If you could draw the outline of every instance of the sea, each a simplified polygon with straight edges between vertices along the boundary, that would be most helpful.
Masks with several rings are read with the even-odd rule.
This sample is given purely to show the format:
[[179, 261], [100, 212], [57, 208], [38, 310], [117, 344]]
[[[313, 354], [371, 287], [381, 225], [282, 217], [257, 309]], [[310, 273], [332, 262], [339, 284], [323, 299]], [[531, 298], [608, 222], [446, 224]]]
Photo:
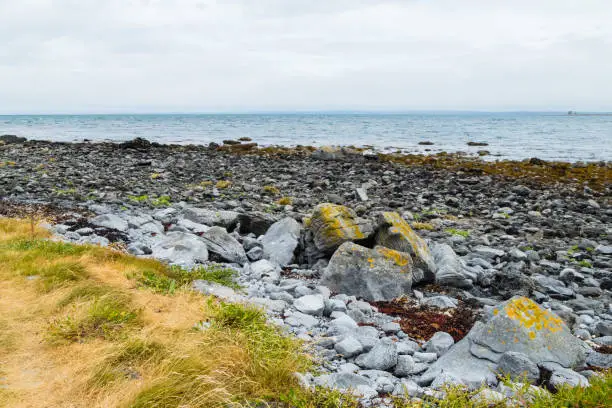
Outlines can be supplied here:
[[[139, 137], [155, 142], [171, 144], [206, 144], [247, 137], [263, 146], [272, 145], [338, 145], [371, 146], [377, 150], [410, 153], [464, 152], [475, 155], [482, 150], [488, 151], [487, 160], [522, 159], [537, 157], [541, 159], [573, 162], [612, 161], [612, 115], [569, 115], [565, 113], [493, 113], [470, 112], [464, 113], [315, 113], [217, 114], [139, 114], [69, 115], [0, 115], [0, 134], [13, 134], [31, 139], [70, 142], [91, 141], [107, 141], [120, 142]], [[468, 142], [486, 142], [488, 146], [468, 146]], [[434, 145], [422, 145], [429, 141]]]

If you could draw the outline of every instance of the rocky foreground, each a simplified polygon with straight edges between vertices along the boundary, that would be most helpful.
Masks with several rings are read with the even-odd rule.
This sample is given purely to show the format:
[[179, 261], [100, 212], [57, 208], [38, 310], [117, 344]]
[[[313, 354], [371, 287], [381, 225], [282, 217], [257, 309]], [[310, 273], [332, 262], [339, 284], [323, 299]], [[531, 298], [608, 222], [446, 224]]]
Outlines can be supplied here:
[[365, 405], [385, 406], [388, 395], [441, 396], [439, 389], [448, 383], [477, 388], [484, 383], [491, 387], [480, 396], [492, 400], [512, 397], [515, 390], [500, 383], [500, 376], [508, 376], [552, 391], [564, 383], [584, 387], [599, 368], [612, 368], [612, 210], [610, 164], [564, 166], [538, 161], [499, 164], [513, 172], [488, 171], [476, 162], [445, 156], [408, 162], [403, 158], [366, 154], [357, 150], [328, 148], [258, 149], [251, 144], [216, 146], [157, 146], [142, 140], [121, 144], [64, 144], [6, 139], [0, 150], [0, 215], [46, 218], [57, 235], [70, 242], [119, 245], [134, 255], [153, 257], [188, 268], [217, 261], [235, 267], [242, 292], [201, 281], [193, 289], [234, 301], [246, 301], [266, 307], [272, 320], [311, 345], [320, 361], [322, 375], [301, 374], [302, 384], [350, 389], [362, 396]]

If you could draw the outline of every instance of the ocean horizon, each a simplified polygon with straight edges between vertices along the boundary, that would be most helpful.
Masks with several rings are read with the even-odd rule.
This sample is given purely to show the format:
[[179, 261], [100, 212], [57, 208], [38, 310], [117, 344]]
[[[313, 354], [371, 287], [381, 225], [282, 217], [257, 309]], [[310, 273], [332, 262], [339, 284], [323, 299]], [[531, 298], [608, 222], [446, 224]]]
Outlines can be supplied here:
[[[141, 137], [156, 142], [170, 144], [205, 144], [244, 137], [248, 137], [261, 145], [342, 145], [371, 146], [379, 150], [407, 153], [465, 152], [473, 154], [483, 150], [488, 152], [487, 159], [521, 159], [536, 157], [547, 160], [575, 161], [612, 161], [612, 115], [601, 112], [580, 112], [576, 115], [568, 115], [568, 111], [510, 111], [506, 112], [460, 111], [348, 111], [318, 111], [207, 113], [100, 113], [25, 114], [0, 115], [0, 134], [13, 134], [31, 139], [67, 142], [94, 141], [108, 141], [119, 142]], [[468, 146], [468, 142], [488, 143], [486, 146]], [[424, 142], [434, 143], [430, 145], [418, 144]]]

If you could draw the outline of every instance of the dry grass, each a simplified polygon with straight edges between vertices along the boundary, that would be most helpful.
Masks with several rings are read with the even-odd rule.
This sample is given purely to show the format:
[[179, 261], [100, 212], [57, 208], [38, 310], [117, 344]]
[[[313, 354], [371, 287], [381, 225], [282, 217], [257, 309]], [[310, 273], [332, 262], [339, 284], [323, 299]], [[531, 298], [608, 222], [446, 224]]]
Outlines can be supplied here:
[[[309, 368], [310, 361], [302, 352], [301, 344], [284, 336], [267, 324], [261, 311], [241, 305], [228, 305], [180, 288], [170, 295], [144, 288], [132, 277], [141, 275], [144, 270], [163, 275], [169, 267], [154, 261], [139, 259], [112, 250], [89, 246], [78, 246], [49, 241], [47, 232], [37, 227], [32, 230], [29, 221], [0, 219], [0, 407], [220, 407], [232, 403], [276, 399], [298, 384], [291, 373]], [[210, 328], [202, 330], [193, 327], [204, 320], [212, 323]]]

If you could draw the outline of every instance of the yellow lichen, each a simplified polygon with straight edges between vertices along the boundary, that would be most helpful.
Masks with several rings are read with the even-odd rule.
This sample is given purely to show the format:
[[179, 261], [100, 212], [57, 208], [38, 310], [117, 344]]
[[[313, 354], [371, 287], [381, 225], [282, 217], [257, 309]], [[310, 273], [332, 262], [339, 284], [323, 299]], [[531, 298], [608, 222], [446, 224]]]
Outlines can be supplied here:
[[364, 239], [365, 237], [359, 226], [355, 221], [355, 216], [348, 208], [344, 206], [326, 203], [318, 206], [312, 218], [320, 218], [325, 225], [323, 233], [331, 238], [335, 238], [340, 240], [357, 239]]
[[[503, 311], [507, 317], [518, 322], [521, 326], [531, 330], [527, 333], [530, 339], [535, 339], [538, 331], [543, 329], [548, 330], [546, 334], [558, 332], [563, 329], [563, 321], [548, 311], [542, 308], [530, 299], [523, 297], [512, 300], [506, 304]], [[500, 311], [498, 308], [493, 310], [494, 315], [498, 315]]]
[[219, 189], [225, 189], [230, 187], [232, 183], [230, 182], [232, 181], [224, 180], [220, 180], [216, 183], [215, 187]]

